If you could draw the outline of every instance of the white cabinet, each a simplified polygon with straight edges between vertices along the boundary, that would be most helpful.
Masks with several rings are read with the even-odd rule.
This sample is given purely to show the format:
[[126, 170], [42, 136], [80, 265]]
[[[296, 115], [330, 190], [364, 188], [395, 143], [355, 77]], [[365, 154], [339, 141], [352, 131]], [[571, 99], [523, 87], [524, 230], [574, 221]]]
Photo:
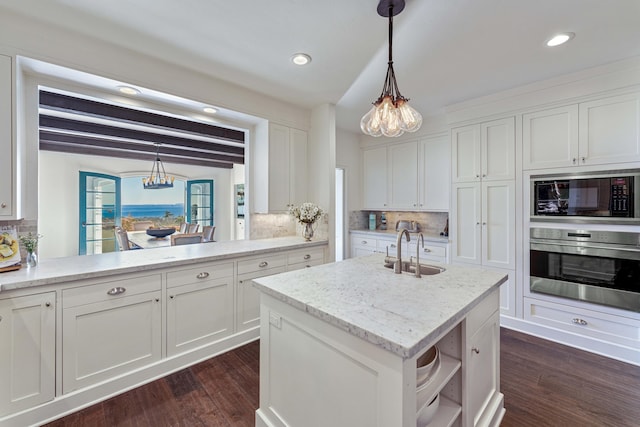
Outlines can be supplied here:
[[313, 248], [311, 249], [297, 250], [289, 252], [287, 255], [287, 271], [291, 271], [323, 264], [325, 261], [324, 248]]
[[268, 178], [269, 212], [276, 212], [287, 211], [291, 205], [298, 205], [306, 201], [307, 193], [307, 132], [276, 124], [270, 124], [269, 129]]
[[234, 264], [230, 262], [221, 264], [204, 264], [197, 267], [174, 271], [167, 273], [167, 318], [166, 322], [167, 340], [167, 356], [172, 356], [225, 338], [233, 333], [233, 286]]
[[388, 207], [387, 198], [387, 187], [388, 183], [387, 174], [387, 146], [373, 149], [363, 150], [362, 154], [363, 162], [363, 179], [362, 183], [363, 187], [363, 205], [364, 209], [385, 209]]
[[366, 235], [362, 234], [351, 234], [351, 257], [366, 256], [377, 252], [377, 240]]
[[579, 147], [578, 136], [578, 105], [572, 105], [529, 113], [523, 115], [523, 169], [540, 169], [570, 166], [577, 163]]
[[449, 207], [449, 187], [448, 182], [450, 158], [448, 139], [443, 136], [387, 145], [362, 151], [363, 167], [363, 209], [414, 211], [447, 211]]
[[3, 415], [27, 409], [53, 399], [55, 392], [55, 312], [56, 296], [54, 292], [0, 300], [0, 391], [0, 419]]
[[389, 179], [388, 198], [390, 208], [406, 210], [414, 210], [418, 208], [418, 176], [417, 141], [390, 145], [387, 152], [388, 158], [388, 175]]
[[452, 129], [452, 172], [453, 182], [468, 182], [498, 180], [515, 180], [515, 121], [513, 117]]
[[13, 209], [14, 203], [15, 182], [14, 178], [15, 164], [15, 147], [13, 143], [12, 108], [12, 62], [9, 56], [0, 55], [0, 152], [3, 153], [2, 158], [2, 167], [0, 167], [0, 203], [0, 219], [11, 219], [17, 217]]
[[439, 137], [427, 138], [419, 142], [418, 149], [418, 156], [419, 160], [418, 169], [418, 206], [420, 210], [431, 211], [449, 211], [450, 195], [449, 177], [450, 175], [450, 158], [451, 152], [448, 136], [444, 135]]
[[540, 169], [586, 165], [632, 162], [640, 160], [640, 93], [621, 95], [565, 106], [523, 114], [523, 169]]
[[135, 277], [62, 290], [63, 313], [62, 318], [62, 388], [65, 393], [115, 377], [160, 360], [161, 356], [162, 329], [161, 320], [161, 274]]
[[[498, 311], [494, 311], [481, 325], [483, 325], [472, 335], [467, 335], [467, 352], [463, 360], [465, 374], [466, 392], [465, 407], [463, 411], [465, 420], [462, 424], [470, 426], [498, 426], [503, 412], [496, 412], [495, 408], [503, 406], [503, 397], [500, 391], [500, 368], [499, 363], [500, 333], [499, 316]], [[469, 323], [471, 318], [469, 317], [466, 322]]]
[[252, 279], [258, 278], [280, 273], [286, 271], [286, 254], [271, 256], [262, 256], [238, 261], [237, 266], [237, 278], [235, 290], [235, 306], [236, 318], [235, 331], [238, 332], [259, 327], [260, 315], [260, 293], [252, 284]]
[[454, 199], [452, 205], [452, 235], [453, 239], [452, 252], [452, 261], [469, 263], [515, 270], [515, 183], [511, 181], [490, 181], [479, 183], [463, 183], [454, 185]]

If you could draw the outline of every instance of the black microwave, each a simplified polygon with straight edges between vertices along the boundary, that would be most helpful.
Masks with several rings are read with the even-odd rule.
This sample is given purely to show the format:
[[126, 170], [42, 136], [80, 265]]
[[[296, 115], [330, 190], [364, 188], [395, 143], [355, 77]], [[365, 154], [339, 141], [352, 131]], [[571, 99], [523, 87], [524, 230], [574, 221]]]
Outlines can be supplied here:
[[565, 220], [619, 223], [623, 224], [632, 223], [640, 223], [640, 191], [635, 190], [640, 183], [640, 171], [620, 171], [612, 173], [602, 173], [595, 175], [541, 177], [532, 177], [531, 186], [531, 221], [545, 221]]

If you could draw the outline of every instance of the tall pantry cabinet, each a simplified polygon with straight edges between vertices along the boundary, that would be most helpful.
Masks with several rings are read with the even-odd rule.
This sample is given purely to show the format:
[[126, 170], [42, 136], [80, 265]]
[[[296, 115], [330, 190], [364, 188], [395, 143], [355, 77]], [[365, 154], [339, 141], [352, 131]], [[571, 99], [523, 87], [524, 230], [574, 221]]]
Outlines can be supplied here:
[[2, 159], [2, 167], [0, 167], [0, 197], [0, 220], [15, 219], [15, 214], [13, 208], [13, 195], [15, 190], [14, 185], [15, 151], [13, 143], [12, 110], [12, 61], [11, 57], [0, 54], [0, 150], [3, 154]]
[[452, 198], [450, 219], [451, 223], [450, 232], [452, 243], [451, 261], [455, 263], [465, 263], [506, 270], [510, 280], [501, 287], [501, 309], [503, 313], [513, 315], [513, 305], [510, 301], [515, 287], [515, 212], [515, 117], [508, 117], [502, 119], [479, 123], [452, 129]]

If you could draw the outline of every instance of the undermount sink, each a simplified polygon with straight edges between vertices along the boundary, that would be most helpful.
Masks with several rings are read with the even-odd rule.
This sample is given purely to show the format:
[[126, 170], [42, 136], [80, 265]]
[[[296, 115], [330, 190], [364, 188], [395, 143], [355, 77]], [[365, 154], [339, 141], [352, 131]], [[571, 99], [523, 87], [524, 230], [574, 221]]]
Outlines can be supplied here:
[[[441, 273], [445, 271], [445, 268], [431, 265], [423, 264], [419, 265], [421, 275], [433, 275]], [[402, 261], [402, 271], [412, 274], [415, 274], [415, 270], [416, 266], [415, 264], [408, 261]], [[393, 269], [393, 263], [387, 263], [383, 265], [388, 268]]]

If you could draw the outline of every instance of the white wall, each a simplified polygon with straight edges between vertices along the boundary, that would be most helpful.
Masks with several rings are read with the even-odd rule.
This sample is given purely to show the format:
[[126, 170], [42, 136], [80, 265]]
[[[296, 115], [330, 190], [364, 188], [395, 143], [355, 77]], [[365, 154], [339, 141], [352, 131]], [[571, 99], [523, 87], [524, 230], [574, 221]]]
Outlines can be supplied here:
[[[41, 151], [39, 164], [38, 221], [38, 232], [44, 236], [39, 245], [39, 257], [44, 258], [78, 255], [79, 193], [79, 171], [103, 173], [117, 176], [146, 175], [150, 168], [150, 162], [127, 159], [120, 159]], [[166, 163], [165, 167], [170, 175], [192, 179], [213, 179], [215, 199], [214, 214], [216, 225], [216, 240], [230, 240], [233, 231], [229, 224], [233, 224], [232, 211], [233, 170]]]

